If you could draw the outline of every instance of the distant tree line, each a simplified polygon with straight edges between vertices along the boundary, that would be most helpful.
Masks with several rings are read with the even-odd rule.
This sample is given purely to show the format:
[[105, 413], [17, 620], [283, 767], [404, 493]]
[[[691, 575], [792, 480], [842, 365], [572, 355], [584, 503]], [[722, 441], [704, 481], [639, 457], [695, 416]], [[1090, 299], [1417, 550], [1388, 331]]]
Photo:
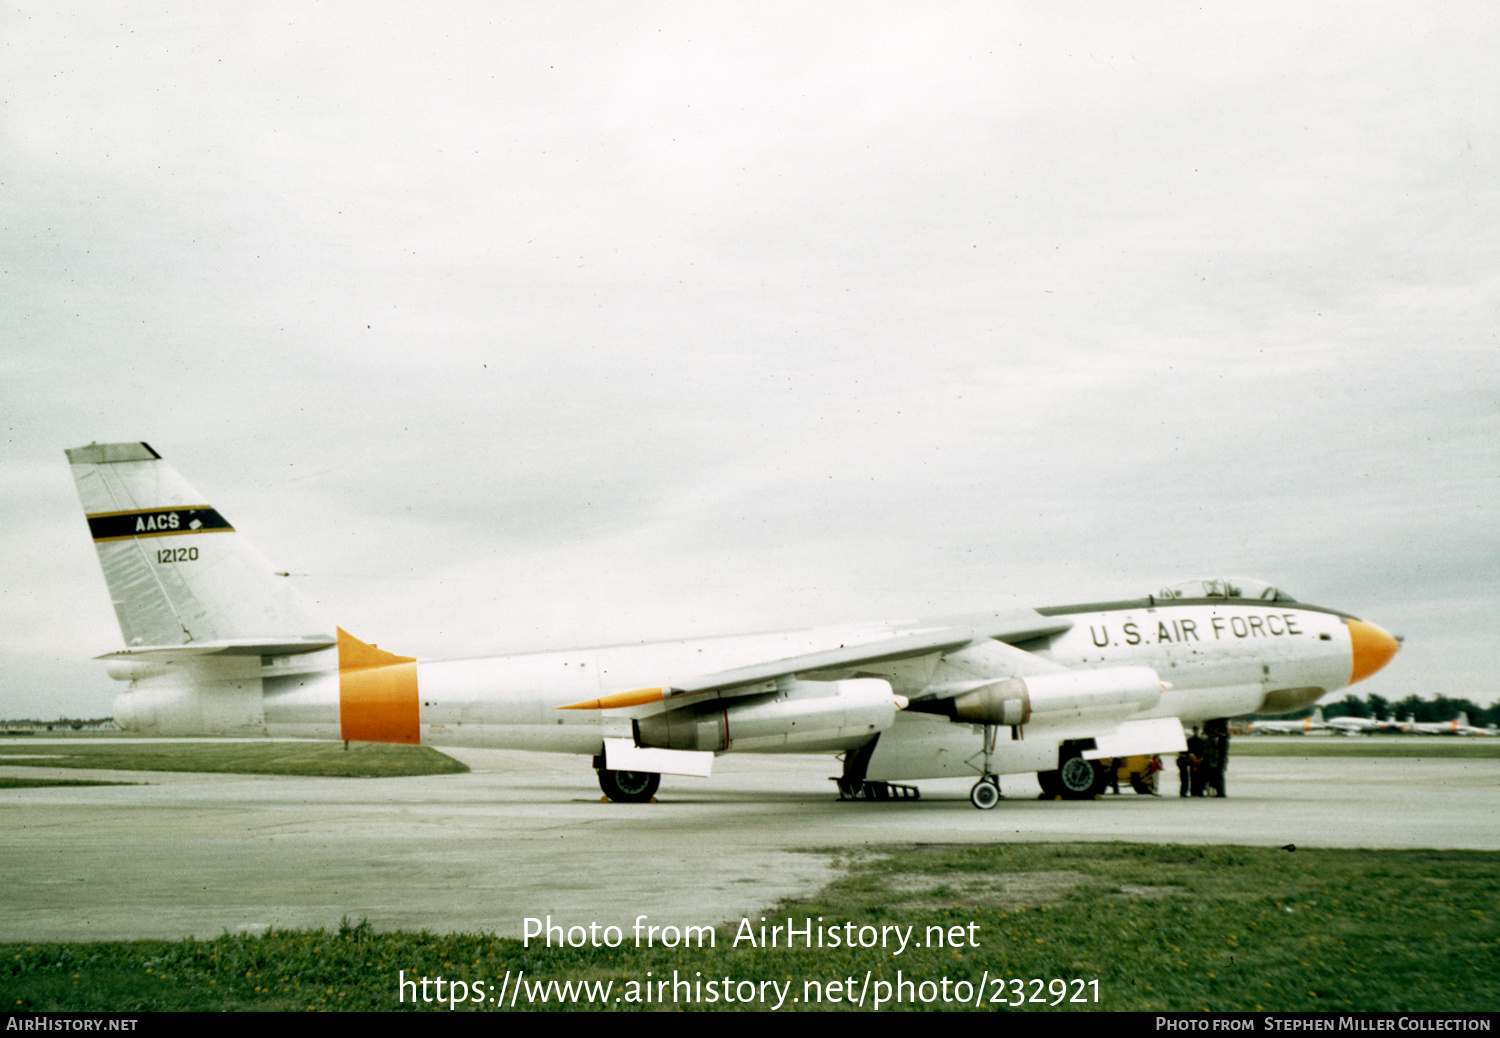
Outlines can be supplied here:
[[50, 720], [44, 720], [29, 718], [22, 719], [0, 720], [0, 727], [22, 727], [39, 726], [50, 727], [54, 729], [67, 729], [80, 730], [86, 727], [95, 727], [112, 719], [110, 718], [61, 718]]
[[[1422, 723], [1445, 722], [1455, 718], [1461, 712], [1467, 714], [1470, 724], [1482, 727], [1500, 723], [1500, 703], [1486, 707], [1478, 705], [1469, 699], [1440, 696], [1430, 700], [1413, 695], [1398, 701], [1390, 701], [1374, 693], [1364, 699], [1351, 694], [1338, 702], [1321, 704], [1324, 719], [1346, 717], [1388, 719], [1404, 721], [1409, 718]], [[1285, 718], [1300, 718], [1310, 716], [1315, 708], [1309, 708], [1293, 714], [1273, 716]], [[1250, 720], [1272, 718], [1271, 714], [1250, 714]]]

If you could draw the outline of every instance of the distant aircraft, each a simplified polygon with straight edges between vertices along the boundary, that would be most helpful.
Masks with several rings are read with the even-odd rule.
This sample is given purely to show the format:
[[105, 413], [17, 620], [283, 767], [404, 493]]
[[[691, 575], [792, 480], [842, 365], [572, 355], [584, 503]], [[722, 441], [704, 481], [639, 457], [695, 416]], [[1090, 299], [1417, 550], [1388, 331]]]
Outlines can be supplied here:
[[1391, 719], [1382, 720], [1374, 718], [1364, 718], [1344, 716], [1329, 719], [1326, 723], [1329, 728], [1346, 735], [1359, 735], [1381, 730], [1388, 730], [1398, 728], [1397, 723]]
[[1250, 730], [1255, 733], [1278, 734], [1305, 734], [1316, 731], [1330, 731], [1328, 724], [1324, 720], [1320, 707], [1309, 717], [1297, 720], [1275, 721], [1255, 721], [1250, 723]]
[[1461, 712], [1455, 720], [1459, 735], [1466, 736], [1495, 737], [1500, 734], [1500, 730], [1493, 724], [1486, 727], [1480, 727], [1469, 724], [1467, 712]]
[[1496, 729], [1478, 727], [1469, 724], [1467, 712], [1460, 712], [1455, 718], [1444, 722], [1414, 722], [1414, 716], [1409, 714], [1407, 719], [1401, 723], [1401, 730], [1416, 734], [1472, 736], [1493, 736], [1497, 734]]
[[113, 708], [121, 728], [149, 735], [249, 734], [567, 752], [589, 756], [611, 801], [650, 801], [663, 774], [708, 775], [716, 753], [843, 753], [840, 796], [877, 799], [910, 792], [897, 780], [976, 776], [970, 801], [987, 809], [999, 799], [998, 775], [1036, 772], [1044, 790], [1077, 799], [1102, 792], [1107, 775], [1101, 759], [1183, 751], [1182, 726], [1246, 713], [1296, 710], [1382, 669], [1397, 651], [1397, 641], [1379, 627], [1341, 612], [1298, 602], [1269, 585], [1253, 581], [1197, 580], [1136, 599], [946, 618], [441, 662], [418, 661], [363, 642], [326, 622], [209, 503], [144, 443], [92, 444], [66, 451], [126, 645], [104, 657], [110, 676], [130, 683]]

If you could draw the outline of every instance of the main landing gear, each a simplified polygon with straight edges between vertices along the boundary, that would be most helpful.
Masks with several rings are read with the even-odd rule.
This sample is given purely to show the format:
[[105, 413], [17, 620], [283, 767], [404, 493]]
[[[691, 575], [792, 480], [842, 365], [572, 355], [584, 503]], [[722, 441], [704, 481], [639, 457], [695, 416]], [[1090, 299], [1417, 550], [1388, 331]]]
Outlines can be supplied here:
[[616, 803], [649, 803], [659, 788], [661, 777], [658, 773], [615, 771], [600, 767], [597, 772], [601, 789], [609, 800]]
[[1092, 800], [1102, 794], [1108, 783], [1108, 773], [1100, 764], [1084, 759], [1078, 747], [1065, 744], [1059, 751], [1059, 768], [1055, 771], [1041, 772], [1036, 775], [1044, 798], [1058, 798], [1070, 800]]

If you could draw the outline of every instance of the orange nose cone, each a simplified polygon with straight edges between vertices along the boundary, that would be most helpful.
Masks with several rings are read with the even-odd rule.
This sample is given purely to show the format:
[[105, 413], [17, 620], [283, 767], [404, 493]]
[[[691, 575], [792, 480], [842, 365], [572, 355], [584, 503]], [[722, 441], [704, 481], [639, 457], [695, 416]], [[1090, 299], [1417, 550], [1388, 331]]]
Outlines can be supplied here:
[[1394, 657], [1399, 647], [1395, 638], [1383, 629], [1373, 624], [1357, 620], [1347, 620], [1346, 624], [1351, 638], [1352, 662], [1350, 684], [1355, 683], [1379, 671]]

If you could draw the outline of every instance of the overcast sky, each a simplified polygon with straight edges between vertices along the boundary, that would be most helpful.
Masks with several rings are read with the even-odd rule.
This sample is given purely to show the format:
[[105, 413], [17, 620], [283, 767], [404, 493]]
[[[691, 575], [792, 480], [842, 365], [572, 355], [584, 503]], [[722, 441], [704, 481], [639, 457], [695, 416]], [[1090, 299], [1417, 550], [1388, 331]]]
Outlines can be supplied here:
[[341, 626], [388, 649], [433, 658], [1137, 596], [1187, 576], [1255, 576], [1405, 635], [1404, 652], [1358, 692], [1497, 698], [1500, 488], [1500, 9], [1480, 4], [1329, 5], [779, 4], [360, 4], [0, 6], [0, 516], [0, 716], [106, 715], [117, 688], [91, 658], [121, 645], [62, 450], [94, 441], [147, 440]]

